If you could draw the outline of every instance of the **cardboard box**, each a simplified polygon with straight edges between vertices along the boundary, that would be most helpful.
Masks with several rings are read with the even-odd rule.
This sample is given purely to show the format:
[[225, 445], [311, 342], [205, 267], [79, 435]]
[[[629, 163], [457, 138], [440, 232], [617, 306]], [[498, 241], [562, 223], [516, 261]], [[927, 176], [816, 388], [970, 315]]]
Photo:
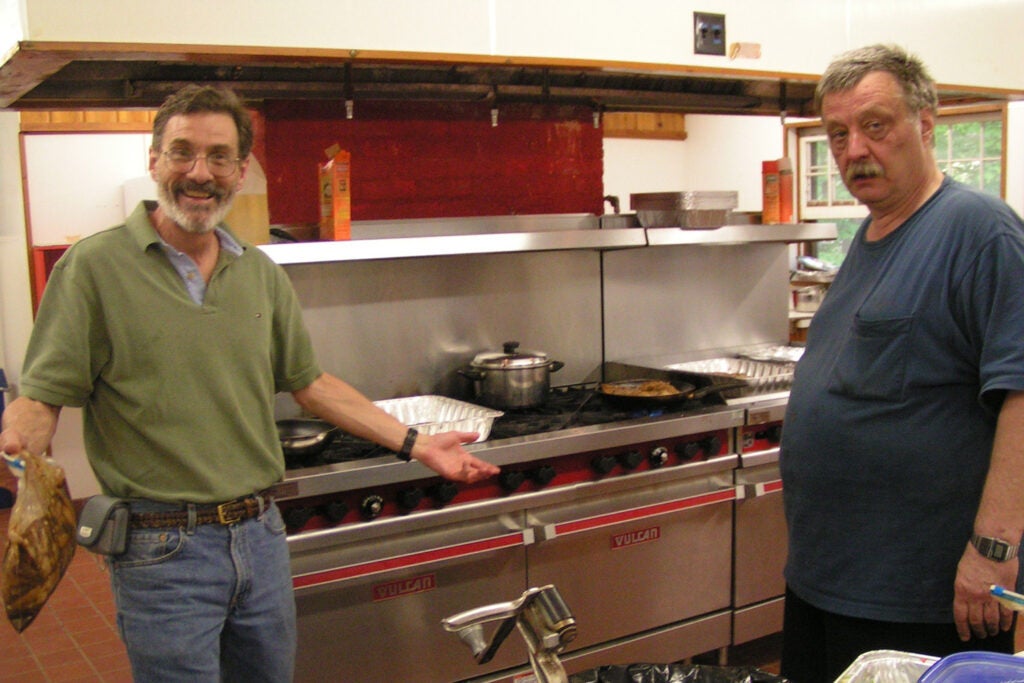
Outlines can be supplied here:
[[350, 152], [333, 148], [327, 151], [330, 158], [319, 170], [320, 195], [321, 201], [320, 240], [347, 240], [351, 238], [351, 196], [350, 179], [351, 173]]
[[792, 162], [787, 158], [762, 162], [762, 177], [763, 205], [762, 224], [792, 223], [793, 219], [793, 179]]

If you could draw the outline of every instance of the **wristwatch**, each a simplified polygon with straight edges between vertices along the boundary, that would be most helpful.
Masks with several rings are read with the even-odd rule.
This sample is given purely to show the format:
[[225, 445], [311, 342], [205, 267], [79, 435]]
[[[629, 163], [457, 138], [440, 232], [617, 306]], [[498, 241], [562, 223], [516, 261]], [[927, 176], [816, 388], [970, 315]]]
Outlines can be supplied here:
[[983, 556], [997, 562], [1005, 562], [1010, 560], [1017, 556], [1018, 552], [1018, 546], [998, 538], [982, 536], [976, 534], [972, 534], [971, 543], [978, 552]]

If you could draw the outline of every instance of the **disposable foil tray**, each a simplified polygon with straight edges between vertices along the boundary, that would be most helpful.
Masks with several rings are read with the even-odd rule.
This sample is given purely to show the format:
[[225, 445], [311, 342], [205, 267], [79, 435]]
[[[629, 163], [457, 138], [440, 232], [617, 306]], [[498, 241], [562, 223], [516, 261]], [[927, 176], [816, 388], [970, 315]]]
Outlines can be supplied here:
[[910, 653], [886, 650], [878, 650], [864, 653], [853, 662], [836, 681], [836, 683], [915, 683], [939, 659], [935, 657]]
[[746, 381], [747, 387], [722, 391], [723, 398], [734, 398], [752, 394], [788, 390], [792, 383], [796, 363], [751, 360], [747, 358], [721, 357], [704, 360], [666, 365], [665, 370], [696, 375], [709, 380], [711, 384], [719, 384], [733, 382], [738, 379]]
[[373, 403], [407, 426], [415, 427], [419, 432], [429, 435], [447, 431], [456, 431], [479, 432], [478, 442], [486, 440], [489, 435], [494, 419], [504, 414], [504, 412], [437, 395], [424, 395], [418, 396], [378, 401]]
[[738, 206], [738, 193], [733, 191], [686, 191], [682, 192], [650, 193], [630, 194], [630, 207], [637, 212], [637, 218], [644, 228], [675, 227], [694, 229], [711, 229], [721, 227], [729, 221], [731, 211]]

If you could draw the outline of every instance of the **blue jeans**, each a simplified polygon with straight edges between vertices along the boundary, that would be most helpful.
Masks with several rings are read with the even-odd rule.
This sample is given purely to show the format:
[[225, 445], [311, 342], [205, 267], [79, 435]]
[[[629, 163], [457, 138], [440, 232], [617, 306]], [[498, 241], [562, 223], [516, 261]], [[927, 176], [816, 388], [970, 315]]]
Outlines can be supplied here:
[[[292, 680], [296, 646], [296, 616], [284, 522], [276, 505], [271, 505], [262, 515], [231, 526], [212, 524], [176, 529], [132, 529], [126, 553], [109, 559], [119, 632], [126, 645], [135, 683], [161, 682], [202, 683], [264, 682], [285, 683]], [[179, 506], [143, 501], [132, 501], [132, 512], [157, 512], [183, 509]]]

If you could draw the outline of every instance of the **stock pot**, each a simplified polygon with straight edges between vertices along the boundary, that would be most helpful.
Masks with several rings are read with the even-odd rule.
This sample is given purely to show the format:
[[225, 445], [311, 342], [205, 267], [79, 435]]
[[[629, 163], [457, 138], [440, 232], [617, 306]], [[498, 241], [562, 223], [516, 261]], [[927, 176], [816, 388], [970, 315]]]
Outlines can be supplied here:
[[535, 407], [544, 403], [550, 388], [550, 374], [562, 368], [564, 363], [550, 359], [546, 353], [539, 351], [520, 350], [518, 341], [506, 341], [501, 351], [491, 351], [478, 354], [467, 368], [460, 369], [459, 373], [473, 380], [476, 400], [485, 405], [500, 409], [511, 409]]

